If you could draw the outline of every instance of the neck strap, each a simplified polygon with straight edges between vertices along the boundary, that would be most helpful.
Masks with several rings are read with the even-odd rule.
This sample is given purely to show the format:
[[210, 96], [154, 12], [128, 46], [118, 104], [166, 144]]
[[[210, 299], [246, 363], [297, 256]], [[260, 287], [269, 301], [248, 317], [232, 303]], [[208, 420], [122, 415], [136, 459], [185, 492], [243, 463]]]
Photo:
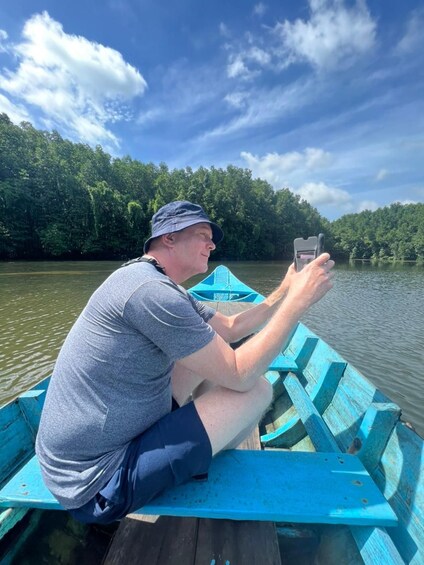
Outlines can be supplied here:
[[163, 268], [155, 258], [151, 257], [148, 257], [142, 256], [131, 260], [123, 264], [122, 267], [124, 267], [135, 263], [144, 262], [152, 264], [156, 269], [156, 270], [162, 274], [166, 275], [165, 269]]

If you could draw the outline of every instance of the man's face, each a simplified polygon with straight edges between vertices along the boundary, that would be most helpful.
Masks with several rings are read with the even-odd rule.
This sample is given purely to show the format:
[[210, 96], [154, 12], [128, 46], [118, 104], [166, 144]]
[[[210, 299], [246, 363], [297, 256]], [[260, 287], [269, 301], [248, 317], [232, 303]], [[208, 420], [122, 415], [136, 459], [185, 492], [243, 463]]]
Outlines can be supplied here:
[[208, 266], [208, 262], [210, 254], [216, 247], [212, 240], [212, 231], [209, 223], [201, 223], [189, 227], [175, 233], [175, 250], [178, 255], [179, 267], [187, 274], [186, 278], [199, 274], [207, 272]]

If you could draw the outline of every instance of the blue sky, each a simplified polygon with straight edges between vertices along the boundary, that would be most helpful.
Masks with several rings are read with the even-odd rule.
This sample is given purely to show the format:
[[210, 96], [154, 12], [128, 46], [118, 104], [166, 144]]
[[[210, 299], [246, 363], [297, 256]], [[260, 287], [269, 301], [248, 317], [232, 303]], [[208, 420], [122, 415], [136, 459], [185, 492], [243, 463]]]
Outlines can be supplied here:
[[115, 157], [127, 155], [144, 162], [167, 163], [170, 168], [225, 167], [230, 164], [251, 169], [253, 176], [268, 180], [276, 190], [287, 187], [307, 200], [329, 219], [395, 202], [424, 202], [424, 4], [416, 0], [285, 0], [257, 2], [246, 0], [96, 0], [67, 2], [22, 0], [0, 4], [0, 107], [16, 124], [25, 119], [40, 129], [55, 129], [70, 140], [102, 146]]

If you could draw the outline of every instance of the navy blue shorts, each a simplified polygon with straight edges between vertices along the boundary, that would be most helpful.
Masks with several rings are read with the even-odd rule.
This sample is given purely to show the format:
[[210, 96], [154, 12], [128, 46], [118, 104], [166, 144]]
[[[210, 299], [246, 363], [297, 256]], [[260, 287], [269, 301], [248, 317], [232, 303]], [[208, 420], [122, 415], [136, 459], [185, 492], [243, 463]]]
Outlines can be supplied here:
[[185, 482], [194, 477], [204, 476], [208, 471], [212, 457], [212, 450], [209, 438], [192, 401], [182, 407], [174, 410], [162, 418], [130, 443], [120, 466], [108, 482], [93, 499], [80, 508], [68, 511], [74, 518], [84, 523], [109, 523], [122, 518], [128, 514], [142, 507], [165, 490]]

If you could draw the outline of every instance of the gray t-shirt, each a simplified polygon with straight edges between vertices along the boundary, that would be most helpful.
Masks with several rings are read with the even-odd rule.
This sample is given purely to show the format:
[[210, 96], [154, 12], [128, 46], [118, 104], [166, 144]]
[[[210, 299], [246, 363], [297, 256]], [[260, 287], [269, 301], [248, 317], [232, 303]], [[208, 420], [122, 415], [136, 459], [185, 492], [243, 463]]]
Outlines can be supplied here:
[[215, 333], [207, 323], [215, 313], [213, 309], [195, 300], [182, 288], [160, 273], [150, 263], [135, 263], [114, 272], [94, 293], [68, 335], [59, 354], [48, 390], [36, 442], [36, 451], [46, 485], [66, 509], [78, 508], [90, 500], [112, 476], [122, 460], [128, 443], [171, 410], [171, 372], [175, 361], [203, 348], [213, 339]]

